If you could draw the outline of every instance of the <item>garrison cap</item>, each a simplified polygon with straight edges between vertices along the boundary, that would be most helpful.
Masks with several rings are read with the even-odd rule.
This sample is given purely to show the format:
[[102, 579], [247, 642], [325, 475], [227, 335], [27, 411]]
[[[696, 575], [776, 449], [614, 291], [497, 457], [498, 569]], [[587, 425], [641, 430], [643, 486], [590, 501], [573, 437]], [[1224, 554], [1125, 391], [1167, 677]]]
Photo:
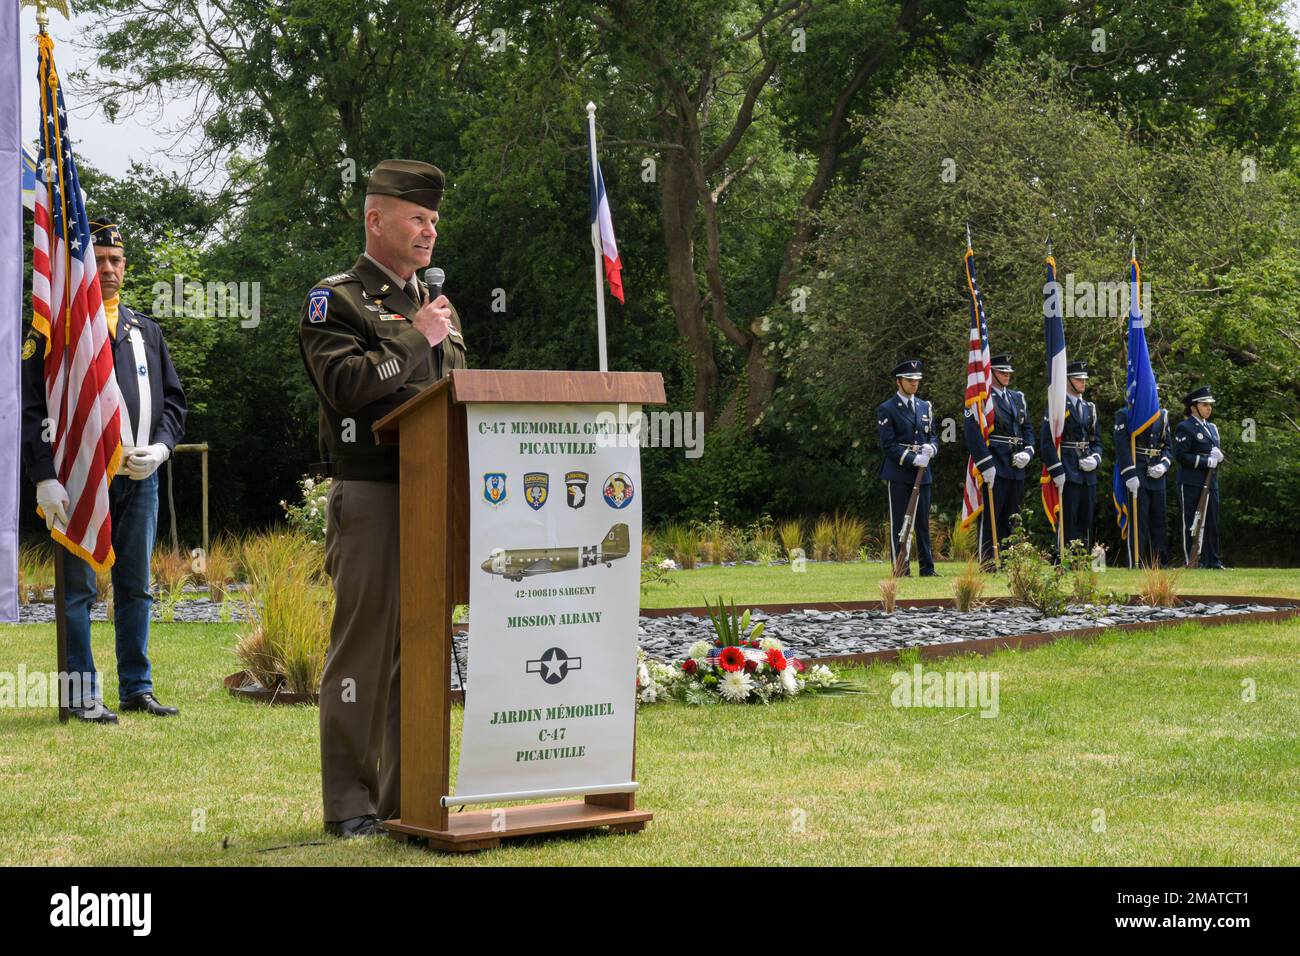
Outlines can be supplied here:
[[1212, 395], [1210, 386], [1201, 386], [1188, 393], [1184, 400], [1185, 406], [1189, 407], [1194, 404], [1203, 402], [1212, 404], [1216, 401]]
[[1089, 375], [1086, 361], [1070, 361], [1067, 366], [1067, 377], [1088, 379]]
[[1012, 356], [1008, 353], [991, 356], [990, 365], [993, 370], [1010, 373], [1014, 371], [1011, 360]]
[[439, 168], [430, 164], [414, 160], [392, 159], [380, 162], [371, 173], [367, 186], [367, 195], [387, 195], [410, 201], [436, 212], [444, 189], [444, 174]]
[[918, 359], [910, 359], [902, 362], [893, 369], [892, 376], [894, 379], [900, 378], [921, 380], [922, 376], [922, 362]]
[[104, 247], [124, 248], [122, 236], [117, 224], [103, 219], [91, 219], [89, 223], [93, 245]]

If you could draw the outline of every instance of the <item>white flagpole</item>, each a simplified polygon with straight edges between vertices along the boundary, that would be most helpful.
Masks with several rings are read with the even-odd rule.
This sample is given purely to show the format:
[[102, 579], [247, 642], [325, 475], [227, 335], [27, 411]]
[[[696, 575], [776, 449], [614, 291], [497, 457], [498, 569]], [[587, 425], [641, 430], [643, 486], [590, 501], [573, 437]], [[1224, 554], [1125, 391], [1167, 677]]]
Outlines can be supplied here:
[[[592, 224], [592, 239], [594, 250], [595, 282], [598, 328], [598, 342], [600, 371], [608, 372], [608, 364], [606, 340], [603, 268], [603, 251], [599, 228], [599, 207], [597, 207], [597, 215]], [[589, 101], [586, 107], [588, 117], [592, 190], [596, 189], [596, 176], [597, 164], [595, 119], [596, 105]]]

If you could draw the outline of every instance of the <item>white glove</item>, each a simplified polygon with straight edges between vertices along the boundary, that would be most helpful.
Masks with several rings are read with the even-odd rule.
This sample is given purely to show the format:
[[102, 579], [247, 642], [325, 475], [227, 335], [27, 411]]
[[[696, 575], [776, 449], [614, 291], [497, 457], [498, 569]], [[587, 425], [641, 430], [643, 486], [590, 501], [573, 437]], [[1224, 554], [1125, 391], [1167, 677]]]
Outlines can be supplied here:
[[38, 482], [36, 491], [37, 501], [44, 515], [48, 530], [53, 529], [57, 521], [61, 530], [65, 528], [69, 521], [68, 509], [70, 505], [70, 498], [64, 486], [56, 479], [49, 479]]
[[1058, 494], [1062, 493], [1065, 482], [1065, 477], [1063, 473], [1052, 478], [1057, 488]]
[[932, 458], [937, 457], [939, 449], [937, 444], [932, 442], [925, 446], [930, 449], [929, 453], [929, 457]]
[[984, 481], [988, 487], [992, 488], [996, 479], [996, 472], [994, 468], [991, 467], [981, 473]]
[[1209, 457], [1214, 460], [1216, 465], [1223, 460], [1223, 455], [1220, 448], [1214, 446], [1209, 453]]
[[160, 443], [134, 449], [128, 458], [126, 463], [130, 478], [134, 480], [143, 480], [152, 475], [169, 456], [169, 449], [163, 444]]
[[1099, 456], [1094, 455], [1090, 455], [1079, 459], [1079, 468], [1084, 471], [1090, 472], [1096, 469], [1099, 464]]
[[1164, 476], [1167, 471], [1167, 466], [1162, 462], [1160, 462], [1147, 468], [1147, 472], [1148, 476], [1153, 479], [1158, 479]]
[[916, 454], [914, 460], [914, 466], [918, 468], [924, 468], [928, 467], [931, 456], [927, 449]]
[[1012, 459], [1013, 466], [1017, 468], [1024, 468], [1029, 462], [1032, 456], [1027, 451], [1020, 451], [1015, 454]]
[[1210, 469], [1216, 469], [1220, 459], [1216, 459], [1213, 455], [1209, 456], [1208, 455], [1207, 466]]
[[1138, 477], [1134, 476], [1126, 480], [1125, 483], [1126, 487], [1130, 494], [1135, 494], [1138, 492], [1140, 485], [1140, 481]]

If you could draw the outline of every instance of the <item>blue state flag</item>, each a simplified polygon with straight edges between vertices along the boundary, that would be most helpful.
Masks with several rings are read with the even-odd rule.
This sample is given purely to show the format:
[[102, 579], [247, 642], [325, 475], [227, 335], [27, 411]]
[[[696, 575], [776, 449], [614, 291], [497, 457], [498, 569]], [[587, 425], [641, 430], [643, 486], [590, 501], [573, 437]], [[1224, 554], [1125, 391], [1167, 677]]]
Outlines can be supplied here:
[[[1147, 320], [1141, 313], [1141, 292], [1140, 265], [1134, 255], [1129, 262], [1129, 318], [1128, 323], [1126, 404], [1130, 450], [1130, 461], [1136, 461], [1136, 437], [1149, 428], [1161, 416], [1156, 381], [1145, 335]], [[1112, 484], [1113, 496], [1121, 537], [1126, 540], [1131, 517], [1129, 497], [1117, 461], [1113, 468]]]

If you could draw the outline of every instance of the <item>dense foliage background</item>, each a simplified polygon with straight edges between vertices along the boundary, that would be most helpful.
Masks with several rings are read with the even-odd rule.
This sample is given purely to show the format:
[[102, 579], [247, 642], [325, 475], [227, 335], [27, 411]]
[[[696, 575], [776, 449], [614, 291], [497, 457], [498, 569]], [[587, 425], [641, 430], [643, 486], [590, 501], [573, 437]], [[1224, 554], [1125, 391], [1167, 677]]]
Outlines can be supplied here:
[[[1043, 409], [1042, 258], [1050, 235], [1063, 279], [1122, 282], [1132, 234], [1153, 294], [1150, 347], [1172, 416], [1191, 385], [1212, 383], [1226, 443], [1222, 515], [1229, 560], [1293, 562], [1300, 557], [1300, 413], [1296, 161], [1300, 121], [1300, 59], [1278, 2], [1246, 0], [891, 2], [884, 0], [673, 0], [418, 2], [414, 0], [154, 0], [143, 18], [136, 0], [82, 0], [81, 9], [103, 17], [91, 37], [112, 80], [97, 87], [108, 116], [170, 96], [193, 98], [193, 171], [183, 178], [140, 167], [121, 180], [94, 174], [93, 143], [79, 157], [94, 212], [118, 217], [131, 244], [126, 301], [154, 313], [154, 282], [259, 282], [261, 322], [246, 329], [235, 316], [159, 315], [193, 406], [186, 440], [211, 443], [214, 528], [243, 529], [273, 522], [315, 452], [315, 398], [301, 368], [295, 331], [305, 293], [317, 278], [349, 267], [363, 245], [359, 214], [367, 171], [386, 156], [434, 161], [449, 174], [436, 257], [461, 316], [474, 366], [588, 369], [596, 365], [584, 103], [598, 102], [603, 167], [622, 254], [627, 305], [608, 304], [611, 366], [663, 371], [672, 408], [699, 411], [710, 425], [702, 459], [662, 448], [644, 451], [649, 520], [706, 518], [716, 503], [727, 521], [851, 510], [875, 519], [884, 514], [873, 410], [893, 389], [887, 370], [907, 355], [927, 361], [925, 393], [943, 415], [959, 419], [968, 323], [960, 270], [967, 222], [973, 234], [994, 348], [1013, 352], [1034, 414]], [[1108, 423], [1124, 392], [1123, 317], [1067, 316], [1068, 351], [1093, 363], [1092, 396]], [[937, 462], [936, 510], [950, 518], [958, 510], [964, 453], [958, 428]], [[175, 472], [183, 539], [197, 541], [198, 459], [181, 458]]]

